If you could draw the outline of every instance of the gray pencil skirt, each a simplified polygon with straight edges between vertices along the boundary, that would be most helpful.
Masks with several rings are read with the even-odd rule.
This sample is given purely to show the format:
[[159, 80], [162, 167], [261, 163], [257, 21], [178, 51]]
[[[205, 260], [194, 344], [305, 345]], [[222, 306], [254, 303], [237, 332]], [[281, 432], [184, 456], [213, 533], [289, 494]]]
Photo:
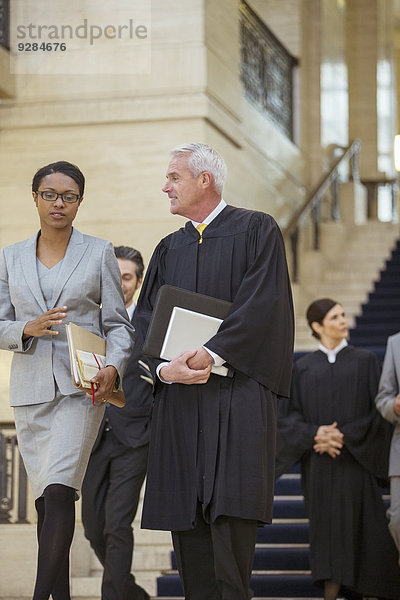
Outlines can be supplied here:
[[93, 406], [91, 401], [83, 394], [76, 394], [69, 396], [63, 396], [57, 389], [56, 398], [51, 402], [13, 407], [19, 448], [35, 498], [42, 496], [46, 487], [51, 484], [58, 483], [74, 488], [79, 496], [82, 483], [89, 459], [104, 413], [105, 405]]

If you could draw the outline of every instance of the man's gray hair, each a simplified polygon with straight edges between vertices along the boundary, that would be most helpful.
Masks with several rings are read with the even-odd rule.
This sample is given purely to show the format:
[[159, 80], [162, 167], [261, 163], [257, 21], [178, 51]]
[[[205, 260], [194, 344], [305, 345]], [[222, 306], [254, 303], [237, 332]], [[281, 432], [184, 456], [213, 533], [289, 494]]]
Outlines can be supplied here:
[[175, 147], [171, 152], [172, 157], [184, 154], [190, 154], [188, 162], [188, 166], [194, 177], [198, 176], [203, 172], [209, 172], [212, 176], [215, 191], [221, 195], [227, 174], [227, 167], [225, 161], [217, 152], [207, 145], [199, 143], [191, 143]]

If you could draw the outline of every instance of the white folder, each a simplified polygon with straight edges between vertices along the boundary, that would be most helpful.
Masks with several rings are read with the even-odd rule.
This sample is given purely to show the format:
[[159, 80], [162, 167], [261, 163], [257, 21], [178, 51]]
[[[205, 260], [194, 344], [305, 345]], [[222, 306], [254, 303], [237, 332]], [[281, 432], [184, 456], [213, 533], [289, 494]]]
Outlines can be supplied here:
[[[165, 360], [171, 360], [181, 353], [188, 350], [198, 350], [212, 337], [216, 334], [223, 320], [212, 316], [175, 306], [172, 311], [168, 326], [161, 350], [160, 357]], [[213, 373], [224, 376], [228, 375], [228, 369], [223, 366], [213, 366], [211, 370]]]

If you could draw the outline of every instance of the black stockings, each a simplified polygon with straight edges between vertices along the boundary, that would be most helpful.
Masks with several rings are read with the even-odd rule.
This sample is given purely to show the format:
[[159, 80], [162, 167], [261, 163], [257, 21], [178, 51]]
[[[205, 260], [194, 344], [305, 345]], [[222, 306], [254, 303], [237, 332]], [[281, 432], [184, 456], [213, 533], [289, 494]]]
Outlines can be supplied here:
[[37, 533], [39, 547], [38, 556], [37, 575], [33, 600], [47, 600], [52, 595], [53, 600], [70, 600], [69, 571], [69, 553], [74, 531], [75, 521], [75, 489], [61, 484], [51, 484], [45, 489], [43, 497], [38, 498], [34, 503], [38, 514]]
[[330, 580], [325, 580], [324, 587], [324, 600], [336, 600], [339, 594], [340, 588], [340, 584], [338, 584]]

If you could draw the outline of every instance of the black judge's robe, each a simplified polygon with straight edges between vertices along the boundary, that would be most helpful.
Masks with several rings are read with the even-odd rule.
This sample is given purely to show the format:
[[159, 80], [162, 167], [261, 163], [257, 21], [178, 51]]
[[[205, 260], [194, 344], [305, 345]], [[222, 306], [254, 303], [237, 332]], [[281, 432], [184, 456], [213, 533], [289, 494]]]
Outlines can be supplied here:
[[[336, 362], [331, 364], [323, 351], [312, 352], [296, 361], [293, 370], [291, 401], [283, 400], [279, 407], [278, 432], [277, 477], [297, 461], [301, 461], [303, 491], [310, 520], [310, 558], [313, 582], [320, 586], [326, 578], [343, 585], [341, 595], [351, 598], [351, 590], [368, 597], [400, 599], [400, 574], [397, 551], [388, 529], [385, 510], [377, 480], [387, 478], [391, 427], [376, 410], [374, 399], [378, 388], [380, 368], [376, 356], [364, 349], [347, 346], [337, 354]], [[313, 450], [314, 439], [319, 425], [328, 425], [336, 421], [344, 436], [344, 447], [340, 455], [334, 459], [324, 453], [320, 455]]]
[[212, 374], [205, 385], [163, 384], [157, 379], [153, 411], [149, 462], [142, 525], [149, 529], [187, 530], [194, 526], [198, 498], [202, 501], [205, 518], [213, 521], [218, 515], [224, 515], [269, 522], [272, 516], [276, 423], [276, 395], [289, 395], [293, 342], [293, 311], [290, 285], [282, 236], [274, 219], [263, 213], [227, 206], [204, 231], [202, 244], [198, 244], [199, 234], [191, 222], [159, 243], [150, 262], [135, 313], [134, 326], [145, 336], [157, 292], [161, 285], [169, 284], [233, 302], [231, 310], [217, 334], [206, 344], [208, 348], [224, 358], [234, 371], [232, 379]]

